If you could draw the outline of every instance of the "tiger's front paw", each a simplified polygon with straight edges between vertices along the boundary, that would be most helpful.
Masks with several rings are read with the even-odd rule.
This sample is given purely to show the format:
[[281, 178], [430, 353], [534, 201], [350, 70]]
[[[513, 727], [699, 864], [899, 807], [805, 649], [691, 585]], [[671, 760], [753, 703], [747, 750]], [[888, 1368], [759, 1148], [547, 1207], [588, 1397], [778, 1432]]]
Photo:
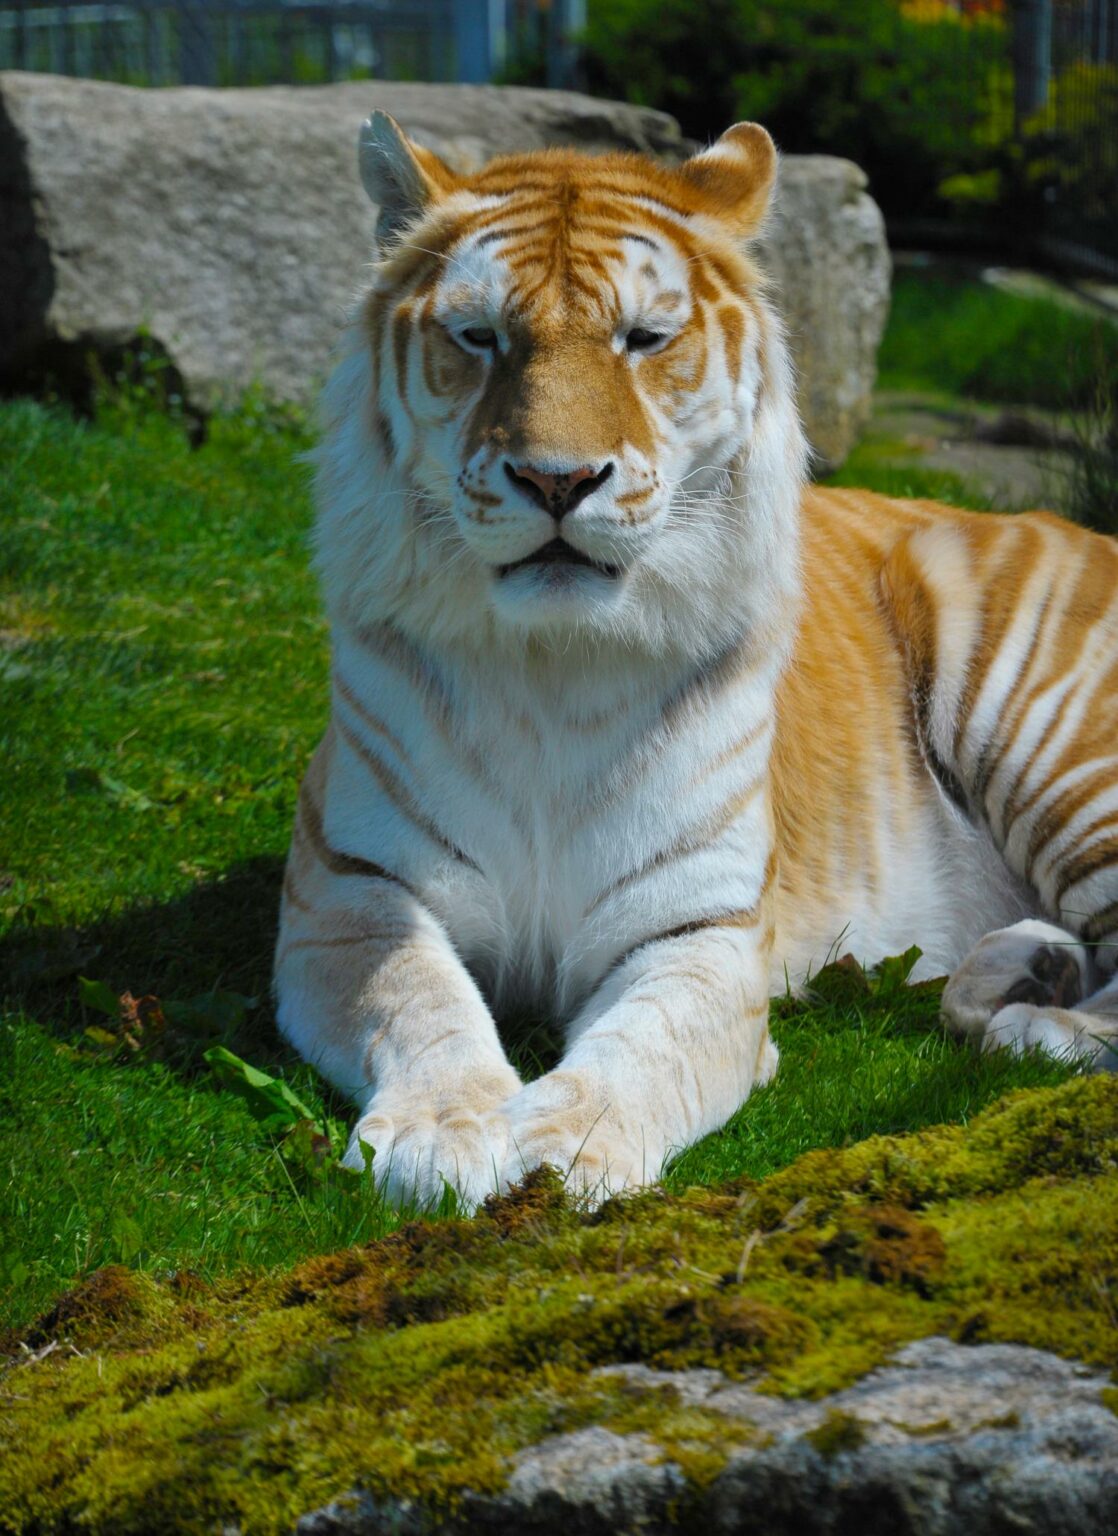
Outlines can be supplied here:
[[502, 1188], [520, 1181], [529, 1170], [547, 1163], [556, 1168], [572, 1191], [599, 1200], [621, 1190], [651, 1183], [659, 1176], [664, 1155], [661, 1149], [649, 1145], [639, 1126], [630, 1125], [619, 1111], [615, 1110], [601, 1088], [572, 1073], [555, 1072], [524, 1088], [503, 1106], [510, 1141], [502, 1172]]
[[479, 1104], [462, 1099], [438, 1100], [387, 1093], [376, 1095], [355, 1125], [343, 1162], [348, 1167], [362, 1171], [372, 1150], [371, 1173], [378, 1187], [390, 1200], [427, 1205], [439, 1199], [450, 1185], [464, 1205], [471, 1208], [498, 1189], [508, 1153], [508, 1121], [499, 1111], [499, 1099]]

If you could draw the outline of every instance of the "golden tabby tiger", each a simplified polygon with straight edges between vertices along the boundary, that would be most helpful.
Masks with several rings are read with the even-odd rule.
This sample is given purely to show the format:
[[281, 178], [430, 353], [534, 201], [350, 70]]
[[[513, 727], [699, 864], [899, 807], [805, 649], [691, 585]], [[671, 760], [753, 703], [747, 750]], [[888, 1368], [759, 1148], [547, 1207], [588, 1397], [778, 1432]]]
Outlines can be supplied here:
[[[1071, 1050], [1112, 1066], [1118, 1019], [1118, 695], [1118, 546], [1047, 515], [983, 516], [858, 492], [810, 490], [783, 339], [748, 251], [774, 184], [776, 153], [762, 128], [742, 124], [676, 171], [623, 154], [592, 158], [562, 149], [497, 160], [472, 177], [454, 174], [378, 112], [362, 131], [361, 175], [381, 211], [378, 260], [327, 395], [318, 470], [318, 557], [333, 634], [333, 718], [303, 784], [285, 885], [276, 974], [281, 1028], [361, 1108], [349, 1157], [359, 1167], [364, 1141], [391, 1192], [432, 1196], [447, 1179], [471, 1202], [546, 1160], [596, 1189], [654, 1180], [667, 1154], [720, 1125], [777, 1066], [767, 1024], [769, 992], [822, 963], [837, 940], [867, 959], [919, 942], [926, 974], [952, 970], [946, 1016], [986, 1044]], [[556, 1070], [525, 1086], [505, 1058], [493, 1017], [510, 1003], [544, 1010], [564, 1023], [568, 1050]]]

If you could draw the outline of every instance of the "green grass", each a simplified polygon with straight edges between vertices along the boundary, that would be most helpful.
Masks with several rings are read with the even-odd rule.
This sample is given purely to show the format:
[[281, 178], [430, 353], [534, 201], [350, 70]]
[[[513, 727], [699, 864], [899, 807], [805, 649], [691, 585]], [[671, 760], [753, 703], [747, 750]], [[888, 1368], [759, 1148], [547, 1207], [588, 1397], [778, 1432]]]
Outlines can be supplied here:
[[1106, 319], [1066, 309], [1046, 300], [1012, 294], [962, 276], [901, 269], [895, 274], [890, 317], [879, 355], [878, 387], [893, 390], [940, 391], [982, 400], [1066, 410], [1091, 404], [1100, 374], [1118, 375], [1118, 327]]
[[668, 1184], [678, 1190], [695, 1183], [708, 1185], [740, 1175], [763, 1179], [815, 1147], [844, 1147], [876, 1134], [898, 1134], [931, 1124], [966, 1121], [1013, 1087], [1055, 1085], [1070, 1075], [1067, 1066], [1040, 1055], [1017, 1061], [1002, 1053], [977, 1056], [948, 1037], [939, 1022], [939, 987], [884, 986], [877, 994], [846, 986], [841, 972], [825, 972], [807, 1001], [775, 1000], [771, 1027], [781, 1052], [781, 1068], [772, 1083], [757, 1091], [724, 1128], [685, 1152], [669, 1169]]
[[[82, 974], [122, 991], [184, 1001], [217, 992], [240, 997], [222, 1037], [233, 1050], [293, 1083], [316, 1117], [346, 1112], [308, 1066], [295, 1061], [275, 1034], [268, 989], [280, 875], [300, 774], [327, 715], [326, 638], [307, 555], [310, 510], [301, 434], [252, 409], [212, 423], [208, 441], [196, 451], [169, 417], [124, 399], [89, 423], [29, 400], [0, 404], [3, 521], [0, 525], [0, 671], [5, 788], [0, 815], [0, 965], [11, 1007], [0, 1033], [1, 1312], [14, 1322], [32, 1316], [84, 1271], [118, 1260], [158, 1275], [187, 1268], [210, 1278], [245, 1265], [271, 1267], [387, 1232], [401, 1219], [338, 1171], [316, 1172], [288, 1156], [201, 1060], [201, 1042], [179, 1028], [137, 1053], [104, 1051], [82, 1032], [105, 1022], [78, 999]], [[684, 1155], [670, 1176], [673, 1185], [772, 1171], [807, 1149], [969, 1116], [1008, 1088], [1065, 1077], [1052, 1062], [977, 1061], [942, 1036], [934, 996], [894, 991], [777, 1008], [783, 1070], [721, 1133]]]
[[[275, 1266], [302, 1254], [322, 1252], [373, 1238], [397, 1225], [398, 1215], [367, 1196], [359, 1179], [337, 1175], [314, 1180], [288, 1161], [233, 1094], [219, 1091], [208, 1075], [151, 1062], [117, 1062], [83, 1053], [25, 1017], [15, 1016], [0, 1024], [0, 1179], [0, 1229], [9, 1235], [0, 1262], [0, 1291], [5, 1319], [14, 1323], [38, 1314], [73, 1277], [110, 1263], [124, 1263], [162, 1275], [186, 1269], [208, 1279], [243, 1266]], [[323, 1107], [310, 1070], [290, 1076], [316, 1110]], [[256, 1053], [275, 1058], [274, 1044]]]
[[83, 1029], [106, 1022], [78, 1002], [79, 973], [134, 993], [189, 1000], [219, 990], [248, 1000], [227, 1039], [235, 1050], [288, 1076], [317, 1116], [342, 1109], [312, 1069], [294, 1059], [274, 1034], [268, 991], [280, 879], [299, 778], [327, 713], [326, 640], [308, 560], [309, 501], [301, 435], [252, 410], [213, 422], [208, 443], [197, 452], [170, 418], [125, 399], [93, 425], [25, 400], [0, 407], [5, 514], [0, 536], [0, 673], [6, 701], [2, 737], [7, 774], [0, 826], [0, 966], [14, 1011], [3, 1026], [0, 1229], [20, 1236], [0, 1261], [0, 1308], [25, 1317], [81, 1271], [118, 1259], [157, 1269], [194, 1268], [207, 1275], [246, 1264], [267, 1265], [383, 1232], [401, 1219], [344, 1178], [305, 1178], [282, 1157], [233, 1093], [222, 1090], [200, 1060], [201, 1043], [175, 1033], [159, 1044], [166, 1061], [112, 1057], [85, 1041]]
[[992, 510], [992, 501], [981, 489], [954, 472], [929, 467], [919, 462], [918, 452], [904, 442], [882, 436], [867, 436], [854, 447], [840, 468], [819, 482], [827, 486], [868, 488], [890, 497], [940, 500], [956, 506], [983, 511]]

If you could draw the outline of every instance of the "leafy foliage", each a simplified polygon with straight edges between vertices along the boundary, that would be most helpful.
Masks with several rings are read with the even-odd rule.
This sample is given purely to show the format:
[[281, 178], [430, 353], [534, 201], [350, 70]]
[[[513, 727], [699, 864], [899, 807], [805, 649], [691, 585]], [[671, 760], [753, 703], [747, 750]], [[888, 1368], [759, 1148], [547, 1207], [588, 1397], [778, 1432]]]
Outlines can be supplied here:
[[940, 183], [949, 175], [975, 174], [988, 162], [991, 121], [1007, 103], [1007, 32], [998, 17], [981, 18], [964, 28], [949, 11], [933, 20], [914, 19], [893, 0], [802, 0], [793, 7], [768, 0], [600, 0], [591, 9], [586, 43], [591, 86], [599, 92], [667, 110], [679, 118], [687, 134], [709, 142], [734, 121], [746, 117], [764, 122], [786, 152], [831, 152], [852, 158], [868, 172], [874, 194], [892, 214], [918, 213], [935, 205]]

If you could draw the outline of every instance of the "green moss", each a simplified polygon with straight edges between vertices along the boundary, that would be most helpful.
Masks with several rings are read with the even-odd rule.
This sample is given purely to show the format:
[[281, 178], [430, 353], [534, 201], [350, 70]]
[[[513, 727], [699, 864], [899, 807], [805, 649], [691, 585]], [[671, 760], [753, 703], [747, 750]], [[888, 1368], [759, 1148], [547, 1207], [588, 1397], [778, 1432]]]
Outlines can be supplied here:
[[805, 1437], [825, 1458], [830, 1459], [842, 1453], [857, 1450], [866, 1440], [866, 1432], [862, 1423], [855, 1415], [832, 1409], [814, 1430], [808, 1432]]
[[986, 1428], [1009, 1429], [1019, 1428], [1021, 1422], [1019, 1413], [1012, 1410], [1004, 1414], [989, 1419], [978, 1421], [974, 1428], [979, 1429]]
[[[909, 1436], [913, 1438], [930, 1438], [950, 1433], [954, 1427], [952, 1421], [946, 1417], [937, 1420], [921, 1424], [892, 1420], [894, 1427], [902, 1430]], [[1004, 1420], [998, 1423], [1004, 1423], [1006, 1428], [1011, 1426], [1006, 1422], [1016, 1415], [1006, 1415]]]
[[[971, 1123], [809, 1155], [765, 1181], [612, 1200], [597, 1212], [577, 1208], [547, 1171], [467, 1221], [414, 1221], [383, 1240], [309, 1260], [284, 1273], [250, 1274], [209, 1286], [190, 1274], [158, 1280], [114, 1268], [89, 1277], [11, 1343], [12, 1362], [0, 1392], [0, 1530], [197, 1531], [235, 1520], [247, 1534], [287, 1530], [300, 1513], [359, 1485], [451, 1509], [465, 1490], [499, 1488], [515, 1453], [545, 1436], [593, 1424], [650, 1434], [696, 1485], [710, 1479], [751, 1431], [681, 1402], [671, 1386], [595, 1369], [635, 1361], [669, 1369], [707, 1365], [780, 1394], [820, 1396], [855, 1380], [909, 1341], [933, 1333], [1035, 1344], [1102, 1364], [1116, 1357], [1118, 1322], [1098, 1299], [1118, 1285], [1118, 1080], [1100, 1077], [1010, 1096]], [[853, 1444], [854, 1426], [827, 1419], [819, 1432], [831, 1455]]]

